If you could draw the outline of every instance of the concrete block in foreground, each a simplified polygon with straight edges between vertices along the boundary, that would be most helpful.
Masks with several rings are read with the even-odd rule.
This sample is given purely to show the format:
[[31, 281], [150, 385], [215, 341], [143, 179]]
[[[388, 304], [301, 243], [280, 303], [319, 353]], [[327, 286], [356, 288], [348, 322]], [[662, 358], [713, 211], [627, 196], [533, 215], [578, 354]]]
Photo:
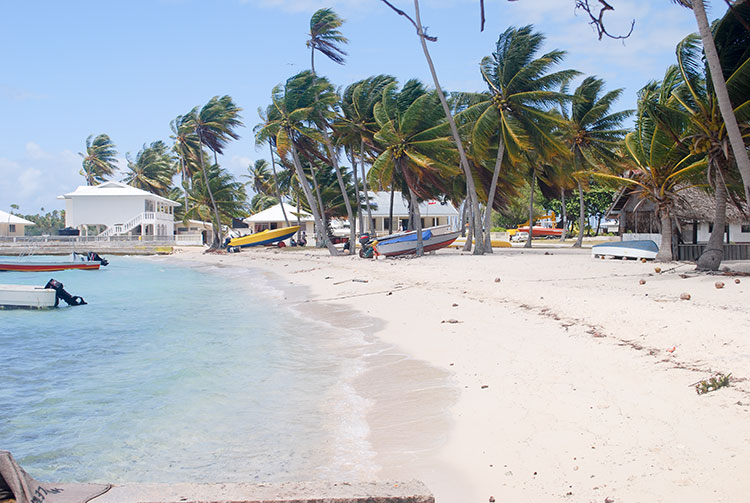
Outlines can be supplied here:
[[422, 482], [417, 481], [401, 482], [380, 482], [348, 483], [319, 481], [270, 484], [229, 483], [223, 484], [137, 484], [115, 485], [106, 493], [94, 499], [91, 503], [434, 503], [434, 497]]

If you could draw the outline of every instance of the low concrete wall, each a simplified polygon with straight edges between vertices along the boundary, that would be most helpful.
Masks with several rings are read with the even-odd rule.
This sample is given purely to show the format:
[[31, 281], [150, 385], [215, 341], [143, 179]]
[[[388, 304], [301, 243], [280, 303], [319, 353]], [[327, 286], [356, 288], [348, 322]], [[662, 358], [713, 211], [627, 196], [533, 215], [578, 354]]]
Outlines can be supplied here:
[[245, 483], [229, 484], [131, 484], [114, 486], [106, 493], [92, 501], [92, 503], [434, 503], [434, 497], [420, 481], [398, 482], [339, 483], [333, 482], [315, 481], [275, 484], [249, 484]]

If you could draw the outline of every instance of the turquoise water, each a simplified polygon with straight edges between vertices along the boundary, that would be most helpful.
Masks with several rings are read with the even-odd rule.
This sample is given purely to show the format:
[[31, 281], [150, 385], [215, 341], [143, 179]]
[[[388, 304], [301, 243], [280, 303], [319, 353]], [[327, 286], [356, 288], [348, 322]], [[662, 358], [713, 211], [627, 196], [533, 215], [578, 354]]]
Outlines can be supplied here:
[[97, 271], [66, 271], [50, 273], [0, 273], [1, 283], [43, 285], [52, 277], [63, 283], [70, 294], [83, 296], [89, 305], [45, 311], [0, 311], [0, 449], [10, 450], [24, 468], [39, 479], [62, 481], [157, 482], [279, 481], [324, 478], [352, 479], [369, 474], [369, 454], [363, 417], [365, 404], [352, 391], [349, 382], [359, 371], [359, 363], [336, 352], [360, 343], [355, 334], [333, 336], [330, 327], [300, 318], [279, 305], [284, 295], [256, 271], [171, 265], [168, 259], [111, 257], [109, 266]]

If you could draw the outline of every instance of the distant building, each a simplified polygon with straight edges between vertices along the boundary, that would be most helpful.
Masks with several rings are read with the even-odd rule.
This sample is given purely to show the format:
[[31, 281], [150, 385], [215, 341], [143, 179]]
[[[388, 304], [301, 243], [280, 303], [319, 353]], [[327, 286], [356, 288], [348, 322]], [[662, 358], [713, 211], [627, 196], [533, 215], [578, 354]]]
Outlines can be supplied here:
[[[257, 232], [269, 229], [275, 229], [287, 226], [281, 207], [282, 202], [248, 217], [242, 220], [248, 225], [251, 232]], [[298, 214], [300, 219], [301, 229], [309, 236], [314, 236], [314, 219], [312, 215], [300, 209], [299, 212], [296, 207], [286, 203], [282, 203], [290, 226], [294, 226], [298, 225]]]
[[36, 225], [32, 222], [7, 212], [0, 210], [0, 236], [7, 237], [16, 237], [25, 235], [25, 226]]
[[[443, 203], [434, 200], [420, 203], [419, 208], [423, 228], [444, 225], [448, 225], [457, 230], [460, 226], [460, 216], [456, 208], [451, 203]], [[390, 201], [390, 192], [370, 192], [370, 204], [374, 206], [371, 211], [373, 220], [373, 228], [377, 234], [389, 234], [392, 228], [389, 221]], [[393, 214], [394, 223], [393, 230], [396, 231], [408, 226], [409, 214], [407, 203], [400, 192], [395, 192]], [[367, 219], [367, 210], [363, 208], [363, 214]]]
[[80, 186], [74, 191], [57, 197], [65, 201], [65, 226], [80, 229], [82, 235], [101, 235], [105, 236], [128, 235], [153, 236], [174, 236], [174, 209], [179, 203], [120, 182], [109, 181], [99, 185], [89, 186]]

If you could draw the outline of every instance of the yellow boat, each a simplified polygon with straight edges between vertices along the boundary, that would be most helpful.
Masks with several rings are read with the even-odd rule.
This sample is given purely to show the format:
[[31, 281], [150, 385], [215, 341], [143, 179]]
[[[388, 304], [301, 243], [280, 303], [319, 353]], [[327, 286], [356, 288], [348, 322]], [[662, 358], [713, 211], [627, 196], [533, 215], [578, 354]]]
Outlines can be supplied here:
[[251, 234], [230, 240], [227, 246], [230, 247], [247, 247], [272, 244], [286, 239], [294, 235], [300, 228], [300, 226], [291, 226], [275, 229], [267, 229], [257, 233]]
[[[497, 239], [492, 239], [491, 244], [493, 248], [507, 247], [511, 247], [511, 245], [508, 241]], [[450, 246], [456, 248], [460, 248], [464, 246], [466, 242], [466, 238], [459, 238]]]

